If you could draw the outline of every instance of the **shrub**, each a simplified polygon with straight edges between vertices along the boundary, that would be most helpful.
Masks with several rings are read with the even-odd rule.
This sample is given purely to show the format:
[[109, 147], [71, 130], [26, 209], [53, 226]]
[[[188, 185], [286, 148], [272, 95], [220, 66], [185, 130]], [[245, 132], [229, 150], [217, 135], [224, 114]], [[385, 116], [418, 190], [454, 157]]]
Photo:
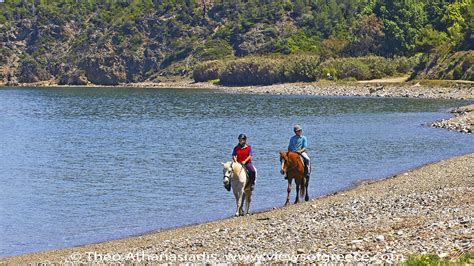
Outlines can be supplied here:
[[392, 59], [376, 56], [368, 56], [366, 57], [343, 58], [335, 59], [329, 59], [322, 63], [320, 67], [321, 71], [319, 77], [324, 78], [329, 73], [334, 77], [342, 79], [346, 79], [350, 77], [360, 80], [365, 79], [376, 79], [403, 73], [407, 73], [409, 69], [412, 69], [415, 64], [415, 60], [411, 58], [401, 57]]
[[425, 55], [420, 59], [418, 64], [415, 68], [411, 78], [414, 79], [451, 79], [474, 80], [474, 50], [462, 51], [453, 53], [445, 50], [438, 49], [437, 51], [427, 55]]
[[393, 60], [396, 67], [396, 72], [399, 73], [408, 73], [413, 71], [413, 69], [418, 63], [420, 59], [420, 57], [418, 56], [413, 56], [411, 57], [395, 57]]
[[440, 258], [436, 255], [430, 254], [426, 254], [424, 255], [412, 256], [407, 259], [404, 263], [404, 265], [408, 266], [429, 265], [438, 265], [440, 262]]
[[228, 61], [225, 64], [221, 61], [209, 61], [196, 66], [193, 74], [195, 81], [203, 81], [219, 79], [222, 84], [231, 85], [265, 85], [283, 82], [308, 82], [326, 78], [328, 73], [334, 78], [349, 80], [363, 80], [381, 78], [393, 75], [412, 68], [413, 60], [403, 57], [393, 59], [375, 56], [333, 59], [327, 60], [321, 63], [320, 55], [308, 54], [297, 54], [285, 56], [257, 56], [241, 58]]
[[358, 80], [370, 79], [371, 75], [368, 65], [357, 59], [348, 59], [343, 62], [340, 68], [340, 70], [338, 74], [338, 77], [343, 79], [352, 77]]
[[326, 78], [328, 73], [329, 75], [330, 73], [330, 77], [331, 75], [333, 79], [337, 79], [337, 71], [335, 67], [331, 66], [324, 66], [320, 68], [321, 70], [321, 72], [319, 76], [321, 78]]
[[304, 82], [314, 81], [318, 79], [318, 67], [320, 63], [320, 58], [317, 56], [296, 56], [294, 57], [289, 57], [285, 62], [283, 66], [284, 76], [284, 82], [289, 82], [306, 81]]
[[193, 79], [197, 82], [201, 82], [218, 79], [224, 67], [224, 63], [221, 61], [214, 60], [212, 61], [207, 61], [199, 64], [194, 68], [193, 73]]
[[230, 85], [266, 85], [283, 82], [312, 81], [317, 80], [318, 68], [320, 61], [319, 56], [304, 54], [297, 54], [297, 55], [274, 57], [268, 56], [250, 57], [233, 60], [228, 62], [220, 77], [220, 83]]
[[327, 60], [321, 64], [320, 69], [323, 71], [320, 71], [319, 76], [321, 78], [325, 78], [326, 73], [332, 73], [327, 70], [335, 69], [335, 76], [339, 79], [344, 79], [352, 77], [358, 80], [367, 79], [370, 77], [370, 71], [369, 67], [360, 60], [356, 58], [346, 58], [344, 59], [331, 59]]
[[213, 40], [211, 41], [207, 41], [206, 43], [195, 48], [195, 57], [200, 60], [217, 60], [222, 59], [229, 58], [233, 57], [233, 50], [231, 46], [228, 42], [221, 40], [219, 41]]
[[262, 57], [250, 57], [248, 58], [244, 58], [228, 62], [221, 75], [220, 79], [221, 83], [229, 85], [267, 85], [282, 82], [283, 72], [281, 60], [275, 59], [270, 59], [266, 60]]
[[369, 79], [377, 79], [385, 77], [394, 75], [396, 72], [396, 67], [392, 59], [382, 57], [374, 56], [369, 56], [367, 57], [363, 57], [362, 56], [361, 61], [369, 67], [371, 73]]

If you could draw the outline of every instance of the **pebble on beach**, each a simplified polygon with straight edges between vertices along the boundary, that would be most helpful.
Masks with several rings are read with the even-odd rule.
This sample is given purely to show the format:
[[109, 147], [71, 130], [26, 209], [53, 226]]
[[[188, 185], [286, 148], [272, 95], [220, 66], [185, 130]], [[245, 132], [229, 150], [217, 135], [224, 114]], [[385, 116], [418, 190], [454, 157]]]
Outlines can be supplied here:
[[[53, 262], [63, 262], [68, 260], [72, 254], [82, 254], [82, 262], [88, 263], [84, 256], [85, 252], [93, 251], [102, 254], [119, 254], [124, 256], [130, 252], [142, 252], [162, 259], [156, 263], [192, 262], [190, 257], [178, 259], [177, 254], [199, 254], [216, 255], [204, 260], [210, 263], [228, 262], [241, 263], [272, 262], [306, 262], [302, 258], [312, 258], [312, 263], [338, 263], [342, 259], [368, 259], [362, 263], [393, 263], [402, 261], [412, 254], [437, 254], [441, 257], [450, 258], [473, 249], [474, 209], [474, 154], [468, 154], [425, 166], [381, 181], [361, 183], [353, 189], [312, 200], [309, 202], [247, 216], [226, 219], [218, 221], [113, 241], [54, 251], [48, 251], [0, 260], [0, 264], [23, 264], [46, 261]], [[134, 262], [129, 258], [119, 262]], [[275, 256], [275, 254], [286, 254], [289, 256]], [[225, 257], [231, 253], [234, 257]]]

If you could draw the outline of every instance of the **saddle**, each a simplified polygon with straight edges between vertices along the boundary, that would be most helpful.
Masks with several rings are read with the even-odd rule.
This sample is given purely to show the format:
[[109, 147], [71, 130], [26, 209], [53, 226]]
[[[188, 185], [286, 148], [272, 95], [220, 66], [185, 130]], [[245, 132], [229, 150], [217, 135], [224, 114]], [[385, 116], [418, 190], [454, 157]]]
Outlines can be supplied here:
[[[247, 166], [242, 164], [244, 170], [247, 177], [247, 181], [248, 180], [250, 179], [250, 174], [248, 168], [247, 170]], [[245, 188], [249, 187], [251, 184], [251, 182], [246, 182]]]
[[305, 166], [305, 162], [303, 157], [300, 153], [294, 152], [294, 153], [298, 154], [303, 166]]
[[250, 176], [249, 170], [248, 170], [246, 165], [242, 164], [242, 165], [247, 177], [251, 177]]

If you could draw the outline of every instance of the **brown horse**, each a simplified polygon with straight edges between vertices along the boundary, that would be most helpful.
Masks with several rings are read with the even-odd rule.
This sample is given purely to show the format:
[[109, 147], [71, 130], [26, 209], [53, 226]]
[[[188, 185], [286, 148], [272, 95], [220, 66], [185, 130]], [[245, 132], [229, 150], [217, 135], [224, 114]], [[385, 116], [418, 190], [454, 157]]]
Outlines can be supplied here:
[[305, 196], [305, 201], [309, 201], [308, 188], [308, 181], [304, 175], [304, 167], [303, 162], [299, 154], [294, 152], [288, 152], [280, 151], [281, 172], [283, 175], [286, 173], [288, 180], [287, 197], [285, 205], [288, 205], [290, 200], [291, 186], [292, 180], [295, 179], [296, 187], [296, 193], [295, 204], [299, 202], [299, 198]]

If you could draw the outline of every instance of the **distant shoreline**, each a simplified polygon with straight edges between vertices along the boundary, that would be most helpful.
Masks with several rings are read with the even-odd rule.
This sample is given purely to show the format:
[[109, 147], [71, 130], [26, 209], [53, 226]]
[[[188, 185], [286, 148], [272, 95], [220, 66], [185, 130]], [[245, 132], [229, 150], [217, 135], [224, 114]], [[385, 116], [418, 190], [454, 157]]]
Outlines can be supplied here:
[[[474, 82], [468, 81], [453, 81], [449, 80], [435, 81], [425, 80], [405, 82], [406, 77], [399, 77], [376, 80], [360, 81], [338, 82], [327, 81], [311, 82], [286, 83], [269, 85], [255, 86], [227, 86], [206, 82], [194, 82], [188, 79], [179, 79], [157, 83], [153, 82], [148, 82], [128, 83], [110, 86], [89, 84], [87, 85], [58, 85], [51, 82], [45, 82], [29, 84], [21, 84], [12, 87], [59, 87], [57, 88], [82, 87], [92, 88], [101, 87], [107, 88], [122, 87], [128, 88], [185, 89], [193, 89], [216, 90], [233, 93], [269, 94], [278, 95], [306, 95], [329, 96], [352, 96], [375, 97], [393, 97], [455, 99], [474, 99]], [[2, 85], [0, 88], [10, 86]]]

